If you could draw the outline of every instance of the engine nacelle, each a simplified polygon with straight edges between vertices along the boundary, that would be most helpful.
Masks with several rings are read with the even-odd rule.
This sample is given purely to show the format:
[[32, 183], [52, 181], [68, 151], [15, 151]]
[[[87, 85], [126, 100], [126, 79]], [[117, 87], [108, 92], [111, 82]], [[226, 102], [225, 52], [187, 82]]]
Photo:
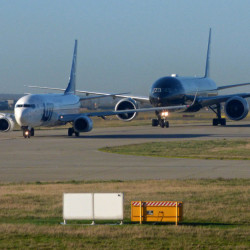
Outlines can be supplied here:
[[89, 117], [85, 116], [81, 116], [77, 118], [74, 121], [74, 130], [77, 132], [87, 132], [91, 131], [93, 127], [93, 123], [92, 121]]
[[0, 114], [0, 132], [9, 132], [13, 130], [15, 125], [15, 121], [14, 118], [10, 117], [12, 116], [8, 114]]
[[231, 98], [226, 102], [224, 107], [225, 111], [226, 114], [229, 119], [237, 121], [240, 120], [244, 119], [247, 115], [249, 111], [249, 105], [247, 101], [241, 97], [236, 96]]
[[[138, 105], [135, 100], [134, 100], [130, 98], [126, 98], [121, 100], [116, 104], [115, 109], [115, 111], [119, 111], [126, 110], [128, 109], [133, 110], [138, 108]], [[116, 115], [118, 119], [122, 120], [123, 121], [130, 121], [134, 119], [137, 115], [137, 112], [132, 112], [134, 113], [128, 113], [120, 114]]]

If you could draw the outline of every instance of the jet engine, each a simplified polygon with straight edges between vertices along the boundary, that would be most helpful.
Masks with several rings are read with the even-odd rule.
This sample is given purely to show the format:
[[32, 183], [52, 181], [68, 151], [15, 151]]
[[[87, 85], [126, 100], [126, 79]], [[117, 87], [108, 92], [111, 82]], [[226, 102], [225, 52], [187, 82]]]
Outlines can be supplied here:
[[[115, 109], [115, 111], [119, 111], [126, 110], [128, 109], [133, 110], [138, 108], [138, 105], [135, 100], [134, 100], [130, 98], [126, 98], [121, 100], [116, 104]], [[127, 113], [121, 114], [116, 115], [118, 119], [119, 119], [123, 121], [130, 121], [134, 119], [137, 115], [137, 113], [135, 112], [131, 113]]]
[[13, 130], [14, 129], [15, 121], [13, 117], [11, 116], [13, 115], [7, 114], [0, 114], [0, 132], [9, 132]]
[[77, 118], [74, 121], [74, 130], [77, 132], [87, 132], [91, 131], [93, 127], [93, 123], [92, 121], [89, 117], [85, 116], [81, 116]]
[[249, 105], [247, 101], [241, 97], [236, 96], [229, 99], [225, 104], [225, 112], [228, 118], [236, 121], [244, 119], [247, 115], [249, 111]]

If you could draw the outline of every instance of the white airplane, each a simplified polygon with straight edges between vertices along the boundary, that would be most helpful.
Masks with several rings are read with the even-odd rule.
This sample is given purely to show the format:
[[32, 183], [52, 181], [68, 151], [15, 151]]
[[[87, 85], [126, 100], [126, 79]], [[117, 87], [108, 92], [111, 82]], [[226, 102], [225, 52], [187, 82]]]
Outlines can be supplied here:
[[[176, 107], [182, 107], [187, 104], [193, 102], [189, 108], [184, 108], [184, 112], [196, 112], [205, 107], [209, 108], [216, 114], [216, 118], [213, 119], [213, 126], [221, 125], [226, 127], [226, 119], [222, 118], [221, 111], [222, 103], [224, 103], [224, 110], [227, 117], [232, 120], [237, 121], [244, 119], [247, 115], [249, 111], [249, 105], [246, 98], [250, 97], [250, 93], [241, 93], [225, 95], [219, 95], [219, 91], [225, 89], [249, 85], [250, 83], [242, 83], [217, 87], [216, 83], [210, 77], [210, 54], [211, 32], [210, 28], [209, 34], [205, 72], [204, 76], [200, 77], [185, 77], [174, 75], [162, 77], [155, 81], [151, 87], [148, 97], [129, 96], [122, 94], [114, 95], [112, 96], [123, 98], [115, 105], [115, 111], [132, 110], [118, 113], [111, 112], [105, 115], [113, 115], [116, 114], [119, 119], [125, 121], [130, 121], [134, 119], [138, 112], [143, 112], [138, 109], [138, 103], [150, 103], [154, 108], [149, 111], [155, 111], [157, 119], [152, 119], [152, 126], [169, 127], [169, 122], [166, 120], [170, 111], [176, 110]], [[106, 93], [93, 92], [76, 90], [76, 92], [104, 96], [111, 95]], [[34, 86], [28, 86], [30, 87], [46, 89], [51, 89], [65, 91], [65, 89], [54, 88]], [[68, 122], [68, 119], [72, 119], [76, 116], [65, 116], [60, 120]], [[97, 114], [86, 114], [87, 117]], [[104, 117], [105, 113], [99, 115]]]
[[[64, 125], [67, 123], [71, 123], [72, 127], [68, 129], [68, 136], [72, 136], [74, 133], [76, 137], [82, 132], [87, 132], [91, 131], [93, 127], [93, 123], [90, 117], [96, 116], [104, 118], [106, 116], [116, 115], [119, 118], [125, 120], [132, 120], [138, 112], [146, 112], [151, 111], [160, 112], [166, 110], [176, 110], [189, 108], [195, 101], [195, 96], [191, 105], [187, 104], [168, 107], [167, 106], [139, 109], [134, 110], [135, 107], [130, 96], [129, 97], [123, 94], [114, 94], [98, 93], [94, 96], [86, 96], [81, 98], [75, 94], [76, 76], [77, 48], [77, 39], [75, 43], [70, 77], [68, 85], [63, 94], [31, 94], [24, 96], [17, 101], [14, 110], [14, 114], [6, 114], [4, 113], [0, 114], [0, 131], [5, 132], [9, 132], [13, 130], [15, 122], [22, 128], [24, 138], [30, 138], [30, 136], [34, 136], [34, 128], [42, 126], [55, 126]], [[119, 101], [114, 111], [95, 112], [85, 113], [80, 113], [80, 101], [82, 100], [107, 97], [107, 96], [120, 97], [124, 97], [127, 99]], [[95, 92], [77, 91], [89, 94], [93, 94]], [[51, 89], [58, 89], [56, 88], [48, 88]]]

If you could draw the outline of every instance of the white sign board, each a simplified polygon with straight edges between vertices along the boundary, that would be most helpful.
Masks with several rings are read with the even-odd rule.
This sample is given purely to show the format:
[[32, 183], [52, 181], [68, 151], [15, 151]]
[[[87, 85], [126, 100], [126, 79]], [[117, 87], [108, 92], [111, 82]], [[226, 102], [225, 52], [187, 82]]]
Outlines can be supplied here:
[[123, 220], [123, 193], [65, 193], [63, 196], [63, 219], [66, 220]]
[[94, 219], [99, 220], [123, 220], [123, 193], [95, 193], [94, 196]]
[[63, 195], [63, 219], [66, 220], [82, 219], [83, 220], [93, 220], [94, 216], [93, 215], [93, 194], [91, 193], [68, 193]]

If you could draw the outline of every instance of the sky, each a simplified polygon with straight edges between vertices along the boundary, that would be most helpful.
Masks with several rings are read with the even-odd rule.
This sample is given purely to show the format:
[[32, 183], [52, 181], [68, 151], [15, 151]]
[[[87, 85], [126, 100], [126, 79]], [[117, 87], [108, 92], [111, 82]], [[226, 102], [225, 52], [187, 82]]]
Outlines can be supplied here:
[[[148, 94], [150, 87], [158, 78], [175, 73], [182, 76], [202, 76], [204, 72], [209, 28], [212, 27], [211, 62], [211, 77], [219, 86], [238, 83], [250, 82], [250, 0], [194, 0], [190, 1], [184, 0], [73, 0], [0, 0], [0, 93], [35, 93], [40, 91], [28, 88], [23, 85], [35, 85], [65, 88], [68, 81], [72, 59], [74, 40], [78, 40], [77, 89], [84, 90], [116, 93], [117, 92], [127, 92], [143, 96]], [[241, 87], [238, 92], [250, 92], [250, 87]]]

